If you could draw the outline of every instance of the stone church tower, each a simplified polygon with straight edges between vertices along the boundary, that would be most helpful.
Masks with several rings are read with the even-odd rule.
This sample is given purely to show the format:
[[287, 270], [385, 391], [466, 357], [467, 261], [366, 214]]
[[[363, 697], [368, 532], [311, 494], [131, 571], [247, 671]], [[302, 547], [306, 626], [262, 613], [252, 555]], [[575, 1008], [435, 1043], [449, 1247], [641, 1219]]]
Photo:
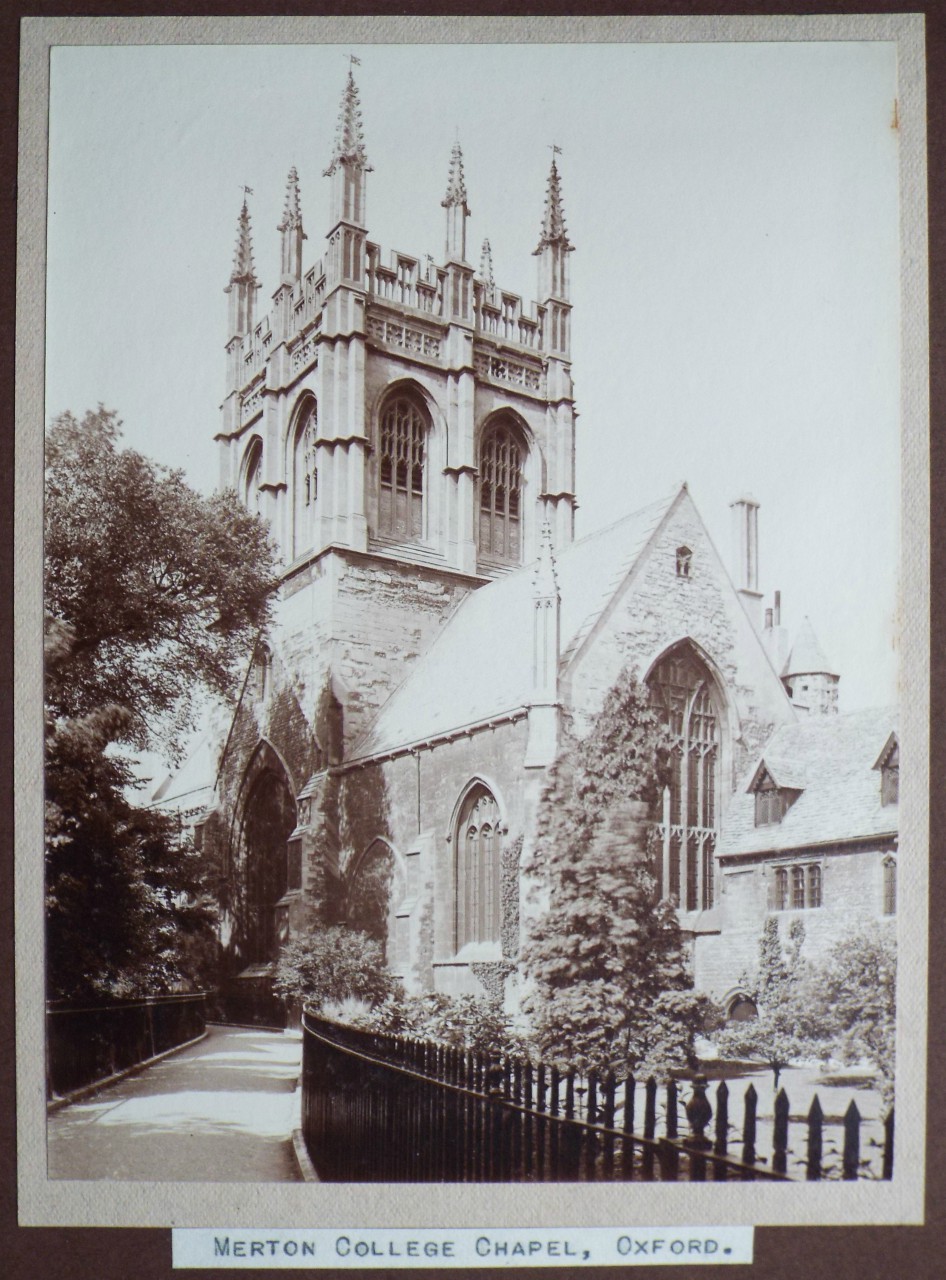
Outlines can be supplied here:
[[[343, 91], [334, 143], [326, 169], [331, 201], [325, 253], [305, 271], [303, 215], [298, 172], [290, 169], [280, 234], [281, 270], [269, 313], [259, 318], [248, 203], [240, 209], [234, 265], [228, 285], [227, 380], [219, 434], [220, 480], [269, 521], [285, 563], [272, 647], [261, 645], [220, 763], [218, 820], [228, 815], [227, 856], [238, 882], [240, 862], [273, 864], [275, 871], [241, 876], [247, 901], [234, 902], [231, 926], [243, 960], [266, 961], [277, 937], [321, 896], [327, 827], [338, 833], [326, 770], [347, 760], [373, 717], [468, 592], [536, 558], [543, 527], [559, 550], [573, 541], [575, 416], [570, 361], [569, 253], [560, 176], [553, 152], [537, 249], [537, 297], [531, 306], [493, 281], [489, 241], [484, 242], [479, 273], [468, 260], [467, 224], [470, 213], [460, 143], [454, 145], [447, 169], [443, 260], [384, 251], [369, 239], [368, 160], [356, 83], [350, 71]], [[249, 821], [259, 807], [259, 787], [267, 793], [271, 822]], [[277, 925], [252, 925], [279, 902]], [[288, 838], [290, 853], [285, 869], [276, 850]]]

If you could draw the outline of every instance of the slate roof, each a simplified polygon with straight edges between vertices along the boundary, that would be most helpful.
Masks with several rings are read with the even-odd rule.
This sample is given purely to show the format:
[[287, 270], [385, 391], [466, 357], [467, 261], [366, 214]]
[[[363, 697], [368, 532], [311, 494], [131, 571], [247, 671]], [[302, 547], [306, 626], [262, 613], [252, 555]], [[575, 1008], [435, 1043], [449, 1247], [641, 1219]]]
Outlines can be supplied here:
[[[818, 715], [777, 729], [760, 756], [756, 758], [732, 798], [720, 836], [718, 855], [722, 856], [801, 849], [808, 846], [890, 834], [898, 831], [898, 806], [881, 806], [881, 776], [873, 766], [898, 721], [895, 710], [886, 708], [839, 715]], [[763, 761], [779, 785], [802, 790], [800, 795], [778, 824], [755, 827], [755, 794], [748, 789]]]
[[805, 616], [800, 626], [782, 672], [782, 676], [805, 674], [822, 674], [839, 675], [824, 654], [809, 618]]
[[[390, 697], [351, 754], [355, 758], [382, 753], [525, 707], [532, 696], [534, 562], [480, 587], [462, 601], [425, 655], [420, 658], [403, 684]], [[576, 651], [620, 585], [636, 563], [650, 539], [683, 490], [576, 541], [556, 555], [555, 569], [561, 601], [561, 652], [563, 665]]]

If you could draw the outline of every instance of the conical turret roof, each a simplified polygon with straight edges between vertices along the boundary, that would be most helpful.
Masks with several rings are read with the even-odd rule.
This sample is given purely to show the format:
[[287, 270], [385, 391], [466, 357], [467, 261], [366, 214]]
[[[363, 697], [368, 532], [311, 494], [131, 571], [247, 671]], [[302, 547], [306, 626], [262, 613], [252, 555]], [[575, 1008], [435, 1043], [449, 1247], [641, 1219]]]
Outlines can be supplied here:
[[238, 221], [237, 239], [235, 249], [233, 269], [231, 273], [230, 283], [257, 283], [255, 276], [249, 211], [246, 198], [244, 198]]
[[558, 245], [569, 251], [574, 247], [568, 240], [563, 207], [560, 177], [553, 152], [552, 162], [548, 180], [543, 223], [539, 243], [534, 253], [540, 253], [546, 245]]
[[462, 150], [458, 139], [453, 146], [451, 156], [447, 190], [445, 198], [441, 203], [443, 207], [462, 206], [467, 206], [467, 194], [463, 166]]
[[806, 615], [800, 626], [782, 672], [783, 677], [802, 674], [819, 674], [838, 675], [826, 657], [817, 638], [810, 620]]
[[358, 92], [350, 69], [341, 101], [332, 157], [329, 165], [324, 172], [324, 176], [332, 176], [340, 163], [346, 163], [366, 171], [372, 171], [367, 159], [362, 130], [362, 120]]
[[282, 221], [276, 229], [280, 231], [301, 227], [302, 223], [301, 201], [298, 174], [294, 165], [290, 170], [288, 175], [285, 202]]

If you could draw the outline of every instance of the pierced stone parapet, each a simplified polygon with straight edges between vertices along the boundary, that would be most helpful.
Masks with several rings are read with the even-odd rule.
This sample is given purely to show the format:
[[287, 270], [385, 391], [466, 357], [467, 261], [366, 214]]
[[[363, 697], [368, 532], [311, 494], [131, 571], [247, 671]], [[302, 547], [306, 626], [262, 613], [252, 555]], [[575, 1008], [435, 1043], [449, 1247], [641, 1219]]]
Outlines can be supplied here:
[[474, 367], [477, 375], [482, 378], [520, 388], [529, 393], [544, 394], [544, 375], [541, 368], [503, 354], [480, 350], [474, 353]]
[[261, 377], [257, 382], [252, 385], [244, 394], [241, 399], [241, 422], [245, 423], [261, 412], [264, 386], [264, 381]]
[[321, 325], [316, 325], [315, 330], [292, 348], [290, 356], [290, 370], [293, 377], [297, 375], [309, 366], [317, 364], [318, 358], [318, 331]]
[[372, 315], [366, 319], [367, 334], [371, 338], [409, 353], [440, 360], [442, 353], [442, 342], [439, 334], [425, 329], [383, 316]]

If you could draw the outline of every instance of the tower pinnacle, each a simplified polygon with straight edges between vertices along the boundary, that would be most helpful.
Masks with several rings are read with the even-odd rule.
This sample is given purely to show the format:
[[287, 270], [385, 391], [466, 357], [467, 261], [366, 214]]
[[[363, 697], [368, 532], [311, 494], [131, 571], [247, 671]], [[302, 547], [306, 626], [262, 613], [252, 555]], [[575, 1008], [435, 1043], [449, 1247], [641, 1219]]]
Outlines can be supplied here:
[[284, 210], [282, 220], [277, 228], [281, 237], [281, 275], [283, 283], [298, 282], [302, 275], [302, 241], [306, 239], [302, 224], [300, 193], [297, 169], [293, 165], [288, 175]]
[[551, 526], [547, 518], [542, 525], [539, 539], [538, 554], [533, 575], [533, 595], [535, 599], [557, 599], [559, 595], [552, 538]]
[[555, 154], [557, 148], [553, 148], [553, 156], [548, 180], [543, 223], [538, 246], [534, 253], [539, 255], [545, 247], [550, 245], [557, 246], [566, 251], [570, 251], [575, 247], [568, 241], [563, 207], [560, 176], [556, 165]]
[[276, 229], [283, 231], [301, 226], [302, 220], [299, 182], [297, 170], [294, 165], [288, 173], [286, 195], [282, 221]]
[[332, 176], [341, 163], [366, 172], [372, 171], [372, 166], [368, 163], [362, 130], [362, 122], [359, 98], [351, 68], [348, 77], [341, 101], [332, 157], [329, 165], [324, 172], [324, 176]]
[[467, 194], [464, 176], [462, 152], [458, 139], [453, 146], [451, 156], [447, 190], [446, 195], [442, 202], [442, 207], [447, 208], [457, 205], [467, 206]]
[[243, 202], [238, 221], [237, 239], [235, 249], [233, 269], [231, 273], [230, 284], [245, 283], [259, 284], [256, 280], [253, 259], [251, 231], [248, 205], [245, 196]]
[[479, 273], [479, 278], [488, 291], [492, 292], [495, 287], [491, 247], [489, 239], [485, 238], [482, 245]]

